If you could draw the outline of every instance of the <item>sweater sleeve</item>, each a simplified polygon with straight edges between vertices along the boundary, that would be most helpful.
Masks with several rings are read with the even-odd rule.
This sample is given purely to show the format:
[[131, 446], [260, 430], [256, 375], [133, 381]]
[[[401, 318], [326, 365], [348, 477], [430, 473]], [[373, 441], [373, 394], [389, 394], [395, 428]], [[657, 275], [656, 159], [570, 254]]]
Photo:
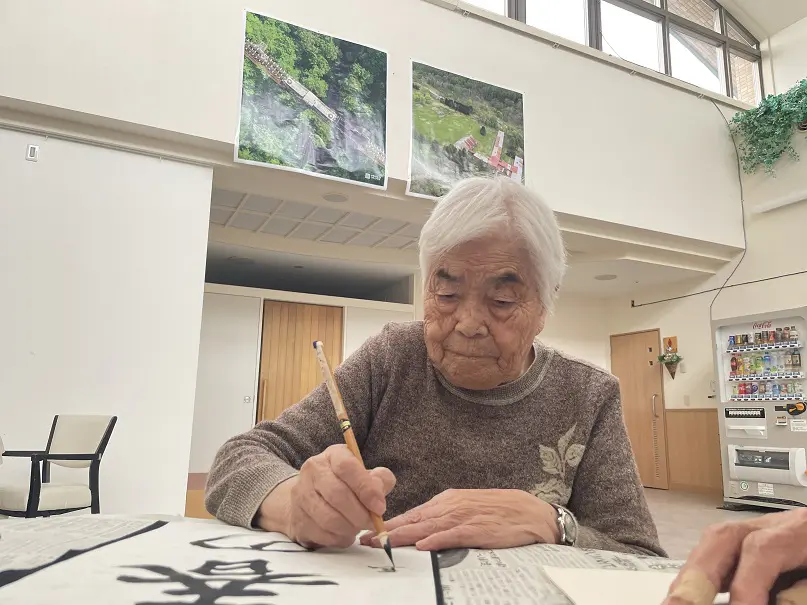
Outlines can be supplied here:
[[605, 399], [596, 420], [575, 478], [569, 505], [580, 525], [577, 543], [578, 547], [631, 553], [635, 554], [667, 556], [660, 544], [655, 525], [648, 508], [623, 418], [618, 381], [611, 378], [605, 386]]
[[[261, 503], [276, 486], [295, 475], [306, 460], [343, 440], [327, 388], [322, 383], [304, 399], [286, 410], [275, 420], [261, 422], [247, 432], [229, 439], [218, 451], [209, 474], [205, 491], [205, 505], [208, 511], [224, 522], [250, 528]], [[369, 339], [339, 367], [333, 372], [342, 396], [358, 443], [362, 448], [371, 427], [374, 409], [383, 394], [386, 382], [385, 367], [387, 328], [379, 334]]]

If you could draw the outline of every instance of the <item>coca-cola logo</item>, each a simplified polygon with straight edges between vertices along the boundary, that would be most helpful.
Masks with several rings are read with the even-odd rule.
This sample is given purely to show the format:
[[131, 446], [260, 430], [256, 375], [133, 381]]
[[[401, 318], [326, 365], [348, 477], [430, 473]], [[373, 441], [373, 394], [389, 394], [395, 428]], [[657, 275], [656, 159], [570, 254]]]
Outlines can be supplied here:
[[762, 330], [769, 329], [772, 327], [772, 321], [766, 321], [762, 322], [754, 323], [752, 327], [754, 330], [758, 329]]

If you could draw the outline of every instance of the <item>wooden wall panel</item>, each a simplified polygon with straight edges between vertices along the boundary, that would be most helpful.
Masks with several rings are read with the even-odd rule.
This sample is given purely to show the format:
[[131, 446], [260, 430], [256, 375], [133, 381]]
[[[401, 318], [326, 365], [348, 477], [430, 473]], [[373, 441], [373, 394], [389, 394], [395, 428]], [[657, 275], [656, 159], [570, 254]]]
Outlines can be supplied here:
[[675, 490], [723, 494], [722, 476], [722, 469], [717, 409], [666, 409], [668, 450], [670, 481], [670, 489]]
[[343, 318], [343, 308], [266, 300], [264, 304], [264, 319], [262, 341], [260, 375], [260, 390], [257, 421], [275, 419], [284, 410], [303, 398], [322, 382], [312, 345], [315, 340], [322, 340], [330, 365], [334, 368], [342, 362]]
[[204, 502], [204, 490], [192, 490], [188, 489], [186, 495], [185, 517], [205, 519], [211, 519], [214, 517], [205, 509]]

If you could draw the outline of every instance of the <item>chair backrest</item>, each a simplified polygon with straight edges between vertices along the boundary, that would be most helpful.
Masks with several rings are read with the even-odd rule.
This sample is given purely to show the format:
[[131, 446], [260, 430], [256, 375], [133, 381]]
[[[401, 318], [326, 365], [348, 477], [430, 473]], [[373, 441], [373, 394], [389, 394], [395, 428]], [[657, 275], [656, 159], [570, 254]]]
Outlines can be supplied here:
[[[71, 454], [96, 455], [100, 459], [106, 447], [117, 419], [115, 416], [88, 415], [55, 415], [53, 422], [47, 448], [47, 453], [58, 454]], [[85, 468], [90, 466], [91, 461], [52, 461], [52, 464], [74, 468]]]

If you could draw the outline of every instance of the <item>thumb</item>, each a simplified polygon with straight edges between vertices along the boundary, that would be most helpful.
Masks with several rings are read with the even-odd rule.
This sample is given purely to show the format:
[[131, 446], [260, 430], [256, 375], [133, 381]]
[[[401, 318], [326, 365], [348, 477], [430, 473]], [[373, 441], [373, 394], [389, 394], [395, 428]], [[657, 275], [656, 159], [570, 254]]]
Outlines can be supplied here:
[[385, 495], [389, 494], [396, 485], [396, 479], [393, 473], [388, 468], [382, 467], [377, 467], [370, 471], [370, 475], [381, 481], [383, 487], [383, 491]]

